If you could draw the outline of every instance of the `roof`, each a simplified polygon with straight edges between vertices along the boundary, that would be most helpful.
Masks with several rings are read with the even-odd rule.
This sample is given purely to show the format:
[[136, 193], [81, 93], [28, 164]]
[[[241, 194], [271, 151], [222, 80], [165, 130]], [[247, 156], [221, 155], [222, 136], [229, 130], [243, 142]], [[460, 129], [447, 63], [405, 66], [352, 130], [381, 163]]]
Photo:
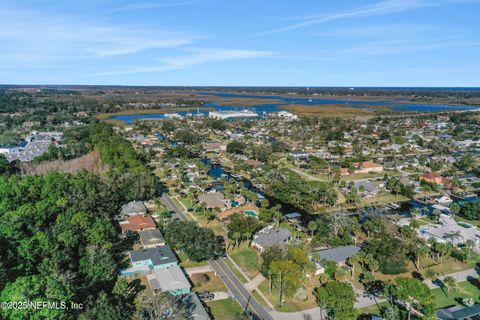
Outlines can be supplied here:
[[254, 242], [263, 248], [271, 246], [280, 245], [284, 244], [286, 242], [290, 239], [292, 235], [290, 231], [282, 228], [278, 228], [266, 227], [257, 233], [254, 238]]
[[193, 293], [186, 294], [183, 300], [186, 304], [190, 311], [190, 316], [192, 319], [199, 320], [209, 320], [211, 319], [207, 312], [206, 311], [201, 301], [196, 294], [196, 293], [191, 292]]
[[157, 229], [152, 229], [154, 230], [150, 230], [140, 231], [139, 233], [141, 241], [144, 246], [161, 244], [165, 244], [165, 240], [161, 232]]
[[360, 251], [360, 247], [359, 247], [352, 245], [348, 245], [350, 246], [345, 246], [319, 251], [318, 254], [321, 260], [325, 259], [337, 262], [342, 262], [346, 260], [350, 257], [356, 254]]
[[301, 216], [301, 214], [297, 212], [293, 212], [293, 213], [286, 214], [285, 217], [289, 219], [291, 219], [300, 218]]
[[121, 208], [122, 214], [127, 215], [137, 214], [139, 213], [144, 214], [148, 211], [143, 201], [133, 201], [123, 205], [122, 206]]
[[153, 290], [160, 290], [163, 292], [168, 292], [181, 289], [190, 288], [192, 287], [179, 266], [175, 266], [169, 268], [159, 269], [155, 269], [151, 275], [147, 276], [147, 277]]
[[456, 307], [440, 309], [438, 310], [437, 315], [439, 319], [444, 320], [442, 319], [462, 320], [477, 319], [472, 317], [476, 316], [479, 317], [480, 315], [480, 304], [477, 304], [470, 307], [462, 307], [458, 308], [458, 306]]
[[361, 180], [359, 181], [355, 181], [354, 183], [356, 188], [362, 187], [366, 190], [365, 191], [372, 193], [373, 192], [377, 192], [378, 190], [378, 186], [374, 183], [370, 181]]
[[151, 216], [135, 215], [136, 216], [131, 216], [127, 217], [124, 221], [120, 222], [120, 226], [123, 232], [124, 231], [138, 231], [148, 229], [154, 229], [156, 228], [156, 224], [152, 217]]
[[430, 173], [421, 174], [420, 177], [426, 179], [436, 179], [441, 177], [438, 173], [432, 172]]
[[151, 260], [154, 265], [161, 265], [170, 263], [178, 261], [175, 255], [171, 249], [168, 245], [164, 246], [139, 250], [134, 250], [129, 252], [130, 257], [132, 262], [138, 262], [147, 260]]
[[222, 193], [217, 192], [213, 193], [208, 193], [197, 196], [200, 203], [206, 203], [209, 208], [224, 208], [227, 206], [227, 202], [224, 197]]
[[368, 161], [364, 161], [366, 162], [355, 163], [353, 164], [363, 168], [370, 168], [383, 167], [382, 165], [374, 162]]

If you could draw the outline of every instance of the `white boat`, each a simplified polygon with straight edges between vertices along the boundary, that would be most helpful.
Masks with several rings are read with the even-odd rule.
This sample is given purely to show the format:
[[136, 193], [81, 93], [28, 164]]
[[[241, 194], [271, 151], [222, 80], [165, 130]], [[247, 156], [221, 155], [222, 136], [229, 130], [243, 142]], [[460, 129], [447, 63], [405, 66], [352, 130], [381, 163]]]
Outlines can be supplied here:
[[443, 196], [437, 199], [436, 200], [437, 203], [441, 205], [449, 205], [454, 202], [453, 201], [448, 195], [443, 195]]

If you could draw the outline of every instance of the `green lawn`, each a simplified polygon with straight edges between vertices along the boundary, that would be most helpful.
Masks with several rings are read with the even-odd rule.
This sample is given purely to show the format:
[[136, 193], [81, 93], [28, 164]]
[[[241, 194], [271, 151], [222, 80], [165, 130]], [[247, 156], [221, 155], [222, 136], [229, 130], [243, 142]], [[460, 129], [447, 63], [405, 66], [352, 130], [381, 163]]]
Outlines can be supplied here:
[[208, 302], [206, 304], [209, 308], [214, 320], [235, 320], [239, 318], [244, 312], [242, 308], [239, 303], [232, 299], [226, 299], [224, 300], [220, 300]]
[[187, 209], [193, 208], [195, 204], [191, 199], [187, 198], [181, 198], [180, 201]]
[[459, 222], [464, 222], [475, 226], [480, 227], [480, 221], [478, 220], [468, 220], [464, 218], [457, 216], [455, 216], [454, 219]]
[[248, 281], [242, 274], [229, 259], [224, 259], [225, 264], [227, 264], [232, 271], [242, 284], [247, 283]]
[[254, 278], [259, 272], [261, 264], [260, 262], [260, 258], [256, 252], [252, 248], [247, 246], [247, 243], [243, 243], [238, 247], [230, 251], [229, 252], [230, 257], [235, 261], [250, 278]]
[[380, 311], [379, 308], [383, 306], [388, 304], [388, 302], [383, 302], [379, 304], [377, 305], [379, 306], [375, 305], [371, 306], [360, 309], [358, 309], [358, 314], [365, 314], [380, 315]]
[[184, 268], [190, 268], [195, 267], [208, 265], [208, 261], [204, 261], [198, 262], [190, 261], [187, 256], [184, 252], [176, 251], [178, 252], [176, 252], [180, 260], [180, 266], [182, 266]]
[[464, 298], [468, 297], [474, 299], [475, 303], [479, 303], [480, 301], [479, 296], [480, 298], [480, 288], [474, 285], [467, 281], [457, 283], [457, 291], [451, 291], [447, 294], [440, 288], [433, 289], [432, 292], [436, 300], [437, 308], [444, 308], [453, 305], [460, 304], [455, 301], [456, 298]]
[[199, 273], [191, 275], [190, 278], [194, 285], [192, 291], [198, 292], [201, 291], [206, 291], [217, 292], [221, 291], [226, 292], [227, 290], [225, 286], [219, 277], [215, 276], [214, 272], [208, 272], [206, 273]]

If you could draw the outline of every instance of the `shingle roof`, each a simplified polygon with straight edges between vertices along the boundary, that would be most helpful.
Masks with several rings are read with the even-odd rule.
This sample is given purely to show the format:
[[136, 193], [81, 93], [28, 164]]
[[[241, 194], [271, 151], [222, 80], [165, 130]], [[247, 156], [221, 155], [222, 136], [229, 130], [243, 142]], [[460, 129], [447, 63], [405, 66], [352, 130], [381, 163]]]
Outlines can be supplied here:
[[138, 231], [148, 229], [152, 229], [156, 228], [156, 224], [152, 217], [150, 216], [134, 215], [136, 216], [131, 216], [126, 219], [120, 223], [120, 228], [121, 226], [122, 231]]
[[280, 245], [284, 244], [286, 242], [290, 239], [292, 235], [290, 231], [286, 229], [278, 228], [279, 229], [271, 228], [266, 228], [257, 233], [254, 239], [254, 242], [259, 245], [263, 248], [271, 246]]
[[143, 245], [153, 245], [165, 243], [165, 240], [161, 232], [157, 229], [152, 229], [154, 230], [147, 230], [139, 232], [139, 234], [141, 241]]
[[170, 263], [178, 261], [175, 255], [168, 245], [164, 246], [139, 250], [134, 250], [129, 252], [132, 262], [136, 262], [148, 260], [152, 261], [153, 265], [161, 265]]
[[123, 215], [129, 215], [139, 213], [143, 213], [144, 215], [147, 211], [147, 209], [143, 201], [133, 201], [126, 204], [122, 205], [121, 210]]
[[355, 245], [351, 245], [349, 246], [345, 246], [319, 251], [318, 254], [321, 260], [325, 259], [337, 262], [342, 262], [346, 260], [348, 258], [354, 255], [360, 251], [360, 247], [354, 246]]
[[186, 288], [190, 288], [191, 286], [180, 267], [175, 266], [169, 268], [154, 270], [154, 275], [148, 277], [152, 289], [156, 290], [160, 290], [163, 292], [167, 292]]

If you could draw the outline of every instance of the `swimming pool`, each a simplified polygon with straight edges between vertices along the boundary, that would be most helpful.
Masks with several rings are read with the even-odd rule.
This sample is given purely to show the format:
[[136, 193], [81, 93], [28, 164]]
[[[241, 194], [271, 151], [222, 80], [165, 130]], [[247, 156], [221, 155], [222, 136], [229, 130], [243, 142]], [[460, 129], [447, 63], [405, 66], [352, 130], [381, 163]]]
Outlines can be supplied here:
[[257, 215], [258, 215], [256, 211], [252, 210], [244, 210], [243, 212], [248, 215], [252, 217], [257, 217]]

